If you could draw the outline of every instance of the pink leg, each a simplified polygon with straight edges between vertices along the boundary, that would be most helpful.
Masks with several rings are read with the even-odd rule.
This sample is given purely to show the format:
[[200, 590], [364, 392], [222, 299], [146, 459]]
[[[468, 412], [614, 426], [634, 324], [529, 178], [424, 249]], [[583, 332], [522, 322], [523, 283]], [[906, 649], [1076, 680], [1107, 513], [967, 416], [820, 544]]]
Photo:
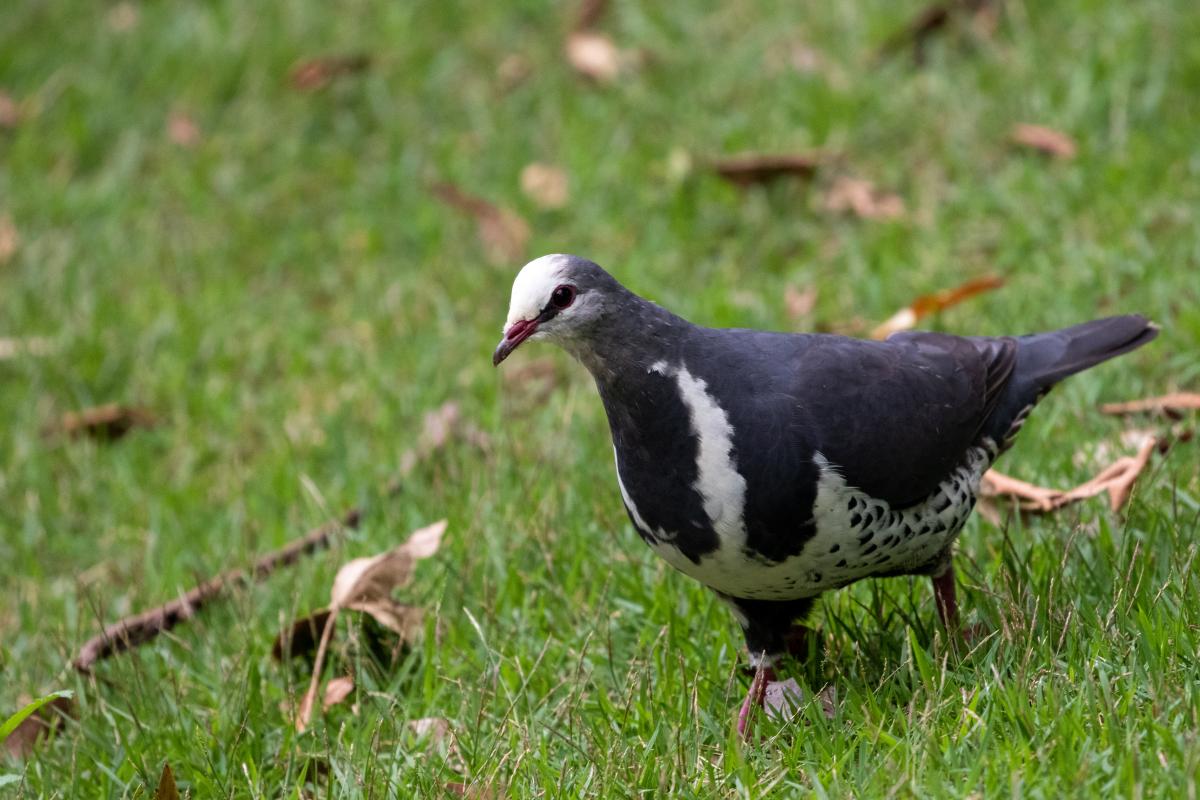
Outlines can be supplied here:
[[953, 566], [948, 566], [942, 574], [932, 578], [936, 604], [940, 618], [945, 629], [952, 633], [959, 629], [959, 621], [958, 608], [956, 600], [956, 584]]
[[739, 736], [744, 739], [749, 739], [750, 720], [753, 709], [763, 707], [765, 692], [768, 683], [775, 681], [776, 675], [772, 665], [759, 665], [756, 670], [746, 698], [739, 712], [737, 727]]

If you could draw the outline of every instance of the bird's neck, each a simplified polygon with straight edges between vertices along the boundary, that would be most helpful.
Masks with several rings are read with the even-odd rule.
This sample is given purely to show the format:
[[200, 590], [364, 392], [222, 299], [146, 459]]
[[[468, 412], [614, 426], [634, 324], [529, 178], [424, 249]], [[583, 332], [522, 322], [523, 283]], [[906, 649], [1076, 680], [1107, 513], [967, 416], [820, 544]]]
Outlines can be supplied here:
[[622, 305], [620, 313], [608, 315], [596, 322], [586, 337], [561, 342], [562, 346], [590, 371], [607, 405], [611, 398], [633, 397], [639, 391], [640, 381], [657, 362], [677, 362], [680, 349], [693, 327], [690, 323], [659, 306], [630, 293], [630, 301]]

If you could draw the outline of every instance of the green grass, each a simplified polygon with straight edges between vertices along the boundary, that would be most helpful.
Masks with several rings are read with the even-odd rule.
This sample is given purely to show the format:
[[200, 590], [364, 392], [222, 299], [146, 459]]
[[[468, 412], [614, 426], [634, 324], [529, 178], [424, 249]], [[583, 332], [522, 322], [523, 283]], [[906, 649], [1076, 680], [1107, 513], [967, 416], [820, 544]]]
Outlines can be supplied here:
[[[1117, 444], [1124, 423], [1096, 414], [1095, 403], [1200, 385], [1200, 18], [1189, 1], [1013, 3], [992, 39], [960, 29], [935, 41], [924, 69], [903, 58], [876, 64], [874, 51], [921, 3], [616, 3], [603, 24], [621, 46], [652, 52], [649, 64], [610, 87], [587, 86], [563, 65], [560, 40], [574, 9], [530, 0], [508, 3], [162, 1], [137, 5], [137, 25], [113, 31], [105, 3], [10, 0], [0, 18], [0, 88], [21, 102], [25, 120], [0, 134], [0, 209], [19, 229], [21, 247], [0, 269], [0, 336], [51, 336], [56, 354], [0, 361], [0, 719], [47, 690], [75, 689], [80, 719], [24, 762], [0, 765], [23, 779], [2, 790], [20, 796], [147, 797], [167, 760], [191, 797], [436, 796], [455, 776], [446, 760], [406, 732], [407, 719], [449, 717], [472, 781], [518, 796], [1195, 796], [1200, 763], [1199, 457], [1194, 443], [1153, 462], [1124, 517], [1097, 501], [1001, 530], [974, 518], [960, 541], [966, 613], [996, 632], [976, 653], [959, 655], [939, 635], [926, 581], [867, 582], [823, 598], [812, 621], [822, 629], [822, 657], [794, 671], [810, 692], [834, 684], [840, 709], [832, 721], [810, 707], [802, 724], [762, 726], [767, 742], [742, 749], [731, 732], [743, 688], [740, 633], [720, 602], [652, 556], [628, 526], [615, 485], [606, 422], [586, 374], [546, 347], [568, 378], [545, 404], [526, 414], [489, 362], [518, 263], [489, 267], [469, 221], [432, 199], [427, 184], [441, 178], [520, 211], [534, 228], [528, 256], [564, 250], [592, 257], [637, 291], [705, 324], [785, 328], [784, 287], [816, 285], [815, 326], [884, 318], [916, 295], [994, 270], [1009, 284], [931, 321], [943, 331], [995, 334], [1045, 329], [1116, 311], [1145, 311], [1165, 327], [1153, 346], [1071, 380], [1044, 402], [1002, 467], [1028, 480], [1069, 486], [1098, 467], [1077, 455]], [[324, 603], [338, 563], [392, 546], [417, 525], [449, 517], [444, 550], [420, 568], [409, 597], [431, 609], [425, 642], [395, 670], [346, 652], [359, 677], [357, 717], [343, 706], [298, 736], [277, 706], [305, 685], [305, 668], [271, 662], [270, 643], [283, 621]], [[239, 593], [150, 645], [102, 664], [88, 681], [65, 665], [101, 623], [177, 596], [198, 578], [247, 561], [362, 501], [371, 501], [365, 524], [336, 547]], [[902, 195], [909, 212], [900, 222], [864, 222], [823, 213], [819, 187], [787, 182], [742, 193], [699, 170], [680, 176], [678, 153], [835, 149], [852, 171]], [[422, 413], [451, 398], [492, 438], [486, 451], [458, 443], [420, 467], [395, 500], [376, 495], [420, 430]], [[162, 423], [112, 444], [44, 438], [40, 430], [62, 412], [113, 400], [150, 406]], [[312, 95], [290, 89], [287, 70], [305, 56], [362, 52], [375, 56], [373, 68]], [[571, 204], [541, 213], [518, 190], [519, 169], [535, 159], [560, 164], [571, 174]], [[1017, 120], [1053, 125], [1077, 138], [1079, 157], [1060, 163], [1012, 150], [1005, 137]], [[164, 131], [172, 110], [191, 115], [203, 133], [194, 150], [174, 145]], [[778, 53], [801, 40], [821, 53], [814, 74], [778, 66]], [[528, 60], [531, 77], [506, 92], [496, 66], [514, 52]]]

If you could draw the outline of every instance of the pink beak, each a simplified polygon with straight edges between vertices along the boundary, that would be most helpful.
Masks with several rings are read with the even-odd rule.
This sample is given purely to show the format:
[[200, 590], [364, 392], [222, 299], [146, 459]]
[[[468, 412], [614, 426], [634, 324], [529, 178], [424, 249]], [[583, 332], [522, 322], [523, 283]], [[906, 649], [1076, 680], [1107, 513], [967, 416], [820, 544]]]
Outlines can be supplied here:
[[504, 336], [496, 348], [493, 355], [493, 365], [497, 366], [511, 354], [523, 341], [531, 336], [538, 330], [538, 319], [530, 320], [519, 320], [511, 325], [506, 331]]

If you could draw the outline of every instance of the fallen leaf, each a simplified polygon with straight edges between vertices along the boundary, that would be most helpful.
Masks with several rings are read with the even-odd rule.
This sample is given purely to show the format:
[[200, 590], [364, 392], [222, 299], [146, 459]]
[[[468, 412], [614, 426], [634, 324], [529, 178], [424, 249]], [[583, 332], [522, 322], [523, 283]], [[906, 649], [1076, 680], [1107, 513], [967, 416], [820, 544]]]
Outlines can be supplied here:
[[[924, 62], [926, 46], [934, 34], [944, 29], [958, 15], [971, 14], [977, 32], [985, 34], [994, 29], [995, 11], [992, 7], [996, 0], [940, 0], [927, 6], [911, 19], [901, 30], [889, 37], [879, 49], [878, 57], [885, 57], [912, 45], [914, 60], [919, 64]], [[988, 18], [980, 23], [980, 17]]]
[[40, 740], [54, 735], [63, 725], [65, 720], [74, 715], [73, 691], [63, 690], [48, 694], [30, 702], [0, 724], [0, 745], [9, 757], [23, 759], [31, 754]]
[[272, 656], [277, 660], [309, 654], [315, 651], [331, 612], [329, 608], [323, 608], [294, 621], [289, 628], [279, 633], [272, 647]]
[[20, 237], [11, 217], [7, 214], [0, 214], [0, 265], [6, 264], [15, 254], [20, 243]]
[[819, 153], [791, 154], [778, 154], [774, 155], [753, 153], [746, 153], [718, 159], [711, 162], [712, 169], [721, 177], [740, 187], [769, 182], [784, 177], [790, 176], [810, 179], [827, 159], [826, 155]]
[[13, 129], [20, 123], [21, 119], [20, 109], [16, 101], [6, 92], [0, 91], [0, 128], [5, 129]]
[[577, 30], [568, 35], [565, 44], [565, 53], [568, 63], [580, 74], [599, 83], [609, 83], [615, 80], [621, 72], [622, 60], [622, 53], [608, 36], [593, 31]]
[[443, 447], [460, 423], [461, 416], [458, 404], [448, 400], [436, 409], [425, 414], [422, 432], [415, 446], [401, 454], [399, 470], [401, 476], [407, 476], [418, 464]]
[[789, 721], [795, 718], [803, 703], [804, 694], [800, 686], [794, 678], [789, 678], [783, 681], [776, 681], [768, 682], [764, 691], [763, 700], [763, 707], [767, 717], [780, 721]]
[[573, 30], [578, 31], [587, 30], [597, 25], [607, 9], [609, 0], [583, 0], [577, 13]]
[[501, 60], [496, 69], [496, 76], [499, 82], [501, 90], [505, 92], [511, 91], [532, 75], [533, 68], [527, 57], [520, 53], [513, 53], [506, 56]]
[[180, 111], [173, 111], [168, 115], [167, 126], [168, 137], [174, 144], [187, 148], [193, 148], [199, 144], [201, 139], [201, 132], [197, 123], [188, 115]]
[[431, 191], [443, 203], [472, 217], [477, 224], [477, 234], [488, 260], [495, 265], [509, 265], [522, 260], [531, 232], [525, 220], [511, 210], [497, 206], [481, 198], [468, 194], [453, 184], [443, 182], [432, 186]]
[[832, 720], [836, 717], [838, 708], [837, 695], [836, 687], [831, 684], [827, 684], [818, 694], [818, 700], [821, 704], [822, 712], [826, 719]]
[[815, 285], [810, 285], [801, 290], [789, 284], [784, 291], [784, 301], [787, 315], [794, 325], [798, 325], [807, 321], [813, 312], [817, 300], [818, 292]]
[[1034, 124], [1019, 123], [1013, 127], [1010, 137], [1012, 142], [1017, 145], [1038, 151], [1047, 155], [1066, 160], [1073, 158], [1076, 153], [1076, 144], [1070, 136], [1054, 129]]
[[1102, 413], [1113, 415], [1125, 415], [1142, 414], [1159, 415], [1176, 420], [1181, 419], [1187, 411], [1200, 411], [1200, 393], [1186, 392], [1177, 392], [1170, 394], [1124, 402], [1103, 404], [1100, 408]]
[[320, 90], [331, 84], [335, 79], [365, 71], [371, 64], [370, 56], [363, 54], [351, 54], [353, 55], [331, 56], [311, 59], [299, 62], [293, 66], [290, 75], [292, 86], [299, 91], [310, 92]]
[[303, 732], [310, 723], [324, 665], [325, 655], [334, 632], [338, 615], [343, 609], [367, 606], [377, 608], [394, 602], [392, 592], [410, 582], [415, 562], [430, 557], [437, 552], [447, 524], [444, 519], [412, 533], [405, 542], [390, 550], [372, 557], [354, 559], [342, 566], [336, 575], [331, 593], [329, 614], [325, 621], [315, 656], [310, 684], [299, 705], [295, 722], [298, 731]]
[[57, 423], [46, 430], [48, 434], [60, 434], [72, 437], [87, 436], [110, 441], [119, 439], [135, 428], [152, 428], [156, 423], [154, 416], [146, 409], [121, 405], [113, 403], [87, 409], [77, 412], [69, 412], [63, 415]]
[[436, 744], [441, 742], [450, 734], [450, 724], [446, 719], [437, 717], [428, 717], [408, 721], [407, 726], [419, 739], [430, 738], [431, 742]]
[[862, 219], [894, 219], [903, 215], [905, 210], [904, 202], [898, 195], [880, 191], [868, 180], [839, 176], [828, 190], [824, 200], [824, 205], [827, 210], [837, 213], [851, 213]]
[[122, 33], [130, 31], [138, 24], [139, 18], [138, 8], [132, 3], [128, 2], [119, 2], [109, 10], [106, 19], [109, 29], [115, 32]]
[[1128, 500], [1135, 482], [1148, 465], [1151, 454], [1160, 446], [1160, 440], [1152, 435], [1143, 441], [1136, 455], [1119, 458], [1091, 479], [1069, 490], [1060, 490], [1036, 486], [990, 469], [983, 477], [980, 488], [980, 498], [1001, 498], [1013, 500], [1020, 511], [1032, 513], [1049, 513], [1079, 501], [1105, 493], [1109, 494], [1110, 508], [1114, 513], [1121, 509]]
[[161, 773], [159, 782], [154, 794], [154, 800], [179, 800], [180, 796], [173, 773], [172, 767], [171, 769], [169, 762], [165, 762]]
[[550, 210], [561, 208], [566, 205], [569, 195], [568, 176], [562, 168], [552, 165], [534, 162], [523, 168], [520, 175], [520, 186], [525, 195], [541, 208]]
[[51, 339], [43, 337], [30, 337], [22, 338], [0, 337], [0, 361], [8, 360], [21, 356], [31, 356], [38, 357], [50, 355], [55, 352], [56, 348], [55, 342]]
[[884, 339], [894, 333], [912, 328], [919, 320], [958, 304], [974, 296], [1004, 286], [1004, 280], [997, 276], [982, 276], [968, 281], [958, 286], [918, 297], [909, 305], [899, 311], [872, 331], [871, 338]]
[[327, 711], [332, 707], [342, 702], [354, 692], [354, 679], [349, 676], [341, 676], [332, 679], [326, 684], [322, 706], [323, 710]]

